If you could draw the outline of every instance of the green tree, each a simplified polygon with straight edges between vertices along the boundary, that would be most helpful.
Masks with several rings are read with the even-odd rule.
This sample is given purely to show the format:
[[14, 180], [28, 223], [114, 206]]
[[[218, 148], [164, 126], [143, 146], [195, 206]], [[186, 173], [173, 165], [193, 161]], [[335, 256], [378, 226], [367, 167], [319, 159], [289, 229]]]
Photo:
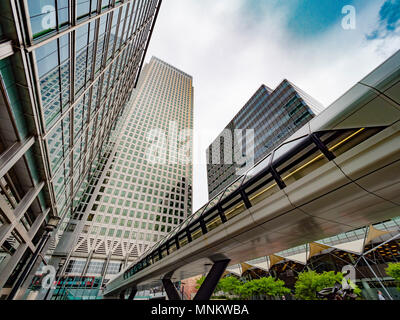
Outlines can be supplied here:
[[238, 288], [237, 290], [240, 297], [240, 298], [244, 299], [248, 299], [256, 295], [258, 289], [254, 281], [255, 280], [251, 280], [241, 284]]
[[340, 273], [335, 274], [333, 271], [327, 272], [320, 274], [314, 271], [307, 271], [299, 274], [298, 279], [295, 285], [295, 295], [297, 299], [304, 300], [318, 300], [316, 293], [321, 290], [328, 287], [333, 287], [336, 282], [341, 282], [344, 276]]
[[217, 291], [222, 291], [230, 295], [240, 295], [240, 289], [242, 285], [242, 282], [237, 278], [233, 276], [229, 276], [229, 277], [222, 278], [219, 282], [219, 290]]
[[254, 284], [255, 288], [255, 292], [260, 295], [265, 295], [271, 297], [275, 297], [279, 296], [280, 297], [283, 295], [290, 293], [290, 289], [289, 289], [284, 286], [285, 284], [283, 280], [272, 278], [274, 277], [268, 276], [270, 277], [263, 277], [259, 279], [251, 280]]
[[200, 278], [196, 280], [196, 284], [197, 284], [195, 288], [198, 289], [200, 288], [203, 283], [205, 279], [205, 277], [203, 276], [201, 277]]
[[[214, 291], [214, 293], [216, 293], [220, 291], [224, 291], [225, 292], [222, 288], [221, 281], [223, 285], [225, 282], [223, 277], [218, 283]], [[196, 280], [196, 284], [197, 284], [195, 288], [198, 289], [199, 289], [205, 280], [205, 277], [203, 276]]]
[[[198, 289], [200, 288], [203, 283], [205, 279], [205, 278], [203, 275], [202, 277], [196, 280], [196, 284], [197, 284], [195, 288]], [[220, 283], [218, 283], [214, 291], [215, 292], [221, 291]]]
[[387, 268], [385, 270], [387, 274], [391, 277], [395, 279], [397, 287], [397, 288], [400, 292], [400, 263], [389, 263]]
[[[272, 277], [265, 277], [258, 279], [251, 280], [243, 283], [241, 280], [233, 276], [221, 278], [214, 292], [215, 293], [221, 291], [223, 292], [231, 298], [235, 298], [239, 297], [245, 299], [249, 299], [254, 296], [258, 295], [275, 296], [281, 296], [291, 292], [288, 288], [284, 287], [284, 282], [281, 280], [277, 280]], [[199, 289], [206, 277], [202, 277], [197, 280], [197, 284], [196, 288]]]

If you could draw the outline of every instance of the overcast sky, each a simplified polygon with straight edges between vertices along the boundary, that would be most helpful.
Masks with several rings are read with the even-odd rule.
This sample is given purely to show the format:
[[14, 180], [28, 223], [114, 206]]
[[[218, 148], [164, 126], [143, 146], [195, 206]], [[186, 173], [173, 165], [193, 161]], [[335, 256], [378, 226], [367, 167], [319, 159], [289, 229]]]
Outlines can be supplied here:
[[[203, 0], [164, 0], [157, 21], [146, 59], [147, 62], [153, 55], [192, 75], [194, 83], [194, 200], [194, 211], [208, 200], [205, 150], [252, 95], [262, 83], [274, 89], [285, 77], [318, 100], [326, 107], [400, 48], [400, 0]], [[346, 5], [352, 5], [356, 10], [356, 29], [346, 30], [342, 26], [342, 8]]]

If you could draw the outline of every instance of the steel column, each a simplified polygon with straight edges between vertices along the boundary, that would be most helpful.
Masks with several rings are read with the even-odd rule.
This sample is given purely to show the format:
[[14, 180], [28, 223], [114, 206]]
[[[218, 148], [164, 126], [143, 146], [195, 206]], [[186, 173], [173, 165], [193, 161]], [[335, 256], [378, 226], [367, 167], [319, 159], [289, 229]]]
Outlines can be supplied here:
[[162, 282], [169, 300], [181, 300], [181, 298], [175, 286], [172, 282], [171, 279], [162, 279]]
[[0, 177], [2, 177], [14, 166], [16, 162], [22, 158], [22, 157], [30, 148], [35, 142], [35, 137], [31, 137], [23, 142], [17, 142], [9, 148], [2, 154], [0, 156]]
[[227, 260], [223, 260], [215, 262], [196, 295], [193, 300], [201, 301], [208, 300], [210, 299], [218, 283], [230, 261], [229, 259], [225, 259]]
[[128, 300], [134, 300], [135, 295], [136, 296], [138, 289], [137, 291], [137, 287], [134, 286], [134, 288], [133, 286], [129, 295]]

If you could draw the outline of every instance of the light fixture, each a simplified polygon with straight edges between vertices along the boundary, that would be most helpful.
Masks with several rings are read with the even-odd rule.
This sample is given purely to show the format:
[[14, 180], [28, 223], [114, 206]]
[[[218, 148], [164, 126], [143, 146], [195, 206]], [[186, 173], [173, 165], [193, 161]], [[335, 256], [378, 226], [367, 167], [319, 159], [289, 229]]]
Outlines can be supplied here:
[[49, 220], [46, 225], [46, 230], [51, 231], [52, 231], [57, 227], [60, 220], [61, 220], [60, 217], [53, 216], [49, 218]]

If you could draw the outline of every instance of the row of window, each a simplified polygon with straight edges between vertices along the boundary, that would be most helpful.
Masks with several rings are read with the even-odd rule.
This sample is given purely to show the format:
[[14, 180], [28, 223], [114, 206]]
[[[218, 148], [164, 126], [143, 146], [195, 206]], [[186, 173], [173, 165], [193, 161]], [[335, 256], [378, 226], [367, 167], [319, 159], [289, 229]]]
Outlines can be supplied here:
[[[84, 270], [86, 264], [86, 260], [77, 260], [71, 259], [68, 264], [65, 272], [68, 274], [74, 274], [81, 275]], [[101, 275], [106, 261], [91, 260], [85, 274], [92, 274]], [[123, 264], [119, 262], [114, 262], [110, 261], [107, 268], [106, 274], [110, 275], [119, 273]]]

